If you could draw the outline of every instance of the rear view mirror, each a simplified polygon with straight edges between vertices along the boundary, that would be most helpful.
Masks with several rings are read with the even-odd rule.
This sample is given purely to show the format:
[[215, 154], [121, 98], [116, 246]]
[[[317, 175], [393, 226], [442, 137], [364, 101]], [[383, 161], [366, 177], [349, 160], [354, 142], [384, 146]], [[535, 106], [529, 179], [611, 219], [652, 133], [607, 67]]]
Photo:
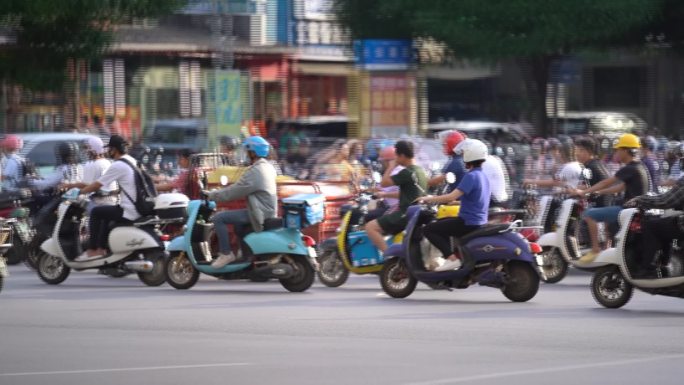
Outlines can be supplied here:
[[221, 175], [220, 178], [220, 183], [222, 186], [226, 186], [228, 184], [229, 180], [227, 176], [225, 175]]
[[452, 184], [456, 182], [456, 177], [454, 173], [450, 172], [449, 172], [445, 175], [445, 179], [448, 184]]
[[586, 168], [585, 167], [582, 171], [582, 175], [584, 178], [584, 179], [588, 180], [592, 179], [592, 172], [590, 169]]
[[382, 177], [379, 172], [375, 171], [372, 174], [373, 181], [376, 183], [380, 183], [382, 181]]
[[437, 161], [431, 163], [431, 170], [433, 173], [433, 174], [438, 172], [439, 170], [440, 172], [440, 166], [439, 162], [435, 162]]

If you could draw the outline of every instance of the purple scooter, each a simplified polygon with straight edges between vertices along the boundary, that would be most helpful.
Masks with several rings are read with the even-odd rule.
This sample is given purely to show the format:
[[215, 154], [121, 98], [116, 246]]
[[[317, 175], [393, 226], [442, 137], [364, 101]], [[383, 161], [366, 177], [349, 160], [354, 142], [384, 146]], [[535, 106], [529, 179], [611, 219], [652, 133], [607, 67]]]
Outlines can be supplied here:
[[403, 243], [390, 246], [384, 254], [385, 260], [380, 279], [383, 290], [390, 296], [396, 298], [405, 298], [414, 291], [418, 281], [422, 282], [434, 289], [464, 289], [475, 283], [500, 289], [509, 300], [516, 302], [526, 302], [535, 296], [539, 287], [541, 274], [537, 260], [537, 254], [541, 253], [541, 247], [528, 241], [516, 231], [522, 228], [520, 220], [507, 224], [487, 225], [457, 240], [455, 250], [461, 255], [463, 264], [459, 269], [447, 271], [430, 271], [426, 269], [422, 253], [440, 253], [423, 236], [422, 230], [425, 225], [435, 220], [436, 206], [422, 205], [410, 206], [407, 212], [409, 219]]

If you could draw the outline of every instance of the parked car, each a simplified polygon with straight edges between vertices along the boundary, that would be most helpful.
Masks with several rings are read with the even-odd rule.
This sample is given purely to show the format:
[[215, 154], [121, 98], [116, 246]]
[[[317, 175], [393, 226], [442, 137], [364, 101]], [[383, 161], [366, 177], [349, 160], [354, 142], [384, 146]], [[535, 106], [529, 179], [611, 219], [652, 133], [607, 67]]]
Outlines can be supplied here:
[[[50, 174], [57, 164], [57, 160], [55, 154], [55, 149], [58, 144], [64, 142], [71, 142], [80, 145], [89, 138], [96, 136], [91, 134], [69, 133], [31, 133], [25, 134], [21, 133], [17, 135], [24, 141], [24, 146], [19, 154], [27, 159], [33, 164], [40, 175]], [[80, 160], [85, 162], [85, 157]], [[84, 157], [84, 154], [79, 155]]]
[[571, 136], [592, 134], [596, 136], [611, 137], [615, 137], [624, 133], [633, 132], [644, 132], [647, 127], [647, 123], [641, 118], [635, 114], [622, 112], [567, 112], [557, 119], [557, 133]]

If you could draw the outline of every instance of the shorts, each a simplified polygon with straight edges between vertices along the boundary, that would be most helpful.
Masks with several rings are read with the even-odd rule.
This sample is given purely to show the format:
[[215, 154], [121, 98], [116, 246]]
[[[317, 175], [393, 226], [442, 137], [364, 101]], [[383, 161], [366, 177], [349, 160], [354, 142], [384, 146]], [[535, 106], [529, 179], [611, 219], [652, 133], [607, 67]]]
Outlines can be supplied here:
[[607, 207], [593, 208], [589, 209], [584, 212], [583, 217], [589, 217], [597, 222], [610, 223], [618, 223], [619, 212], [624, 209], [620, 206], [609, 206]]
[[385, 234], [393, 235], [402, 232], [406, 227], [408, 223], [408, 218], [403, 212], [396, 211], [389, 214], [379, 217], [377, 221], [379, 225]]

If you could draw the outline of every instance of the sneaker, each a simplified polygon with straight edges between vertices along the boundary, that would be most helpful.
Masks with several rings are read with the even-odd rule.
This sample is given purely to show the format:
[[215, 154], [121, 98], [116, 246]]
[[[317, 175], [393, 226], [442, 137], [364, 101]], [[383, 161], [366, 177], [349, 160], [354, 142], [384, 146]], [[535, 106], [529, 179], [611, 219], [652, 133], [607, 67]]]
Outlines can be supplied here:
[[435, 269], [434, 271], [448, 271], [458, 269], [461, 267], [461, 261], [457, 259], [453, 260], [450, 259], [445, 261], [442, 265]]
[[75, 262], [85, 262], [94, 260], [103, 257], [103, 254], [91, 255], [90, 255], [86, 252], [85, 252], [74, 259]]
[[592, 251], [590, 251], [582, 256], [578, 261], [578, 262], [588, 264], [588, 263], [592, 263], [598, 255], [599, 254]]
[[212, 262], [211, 267], [214, 268], [220, 268], [236, 260], [236, 258], [232, 253], [226, 254], [220, 253], [217, 259]]

